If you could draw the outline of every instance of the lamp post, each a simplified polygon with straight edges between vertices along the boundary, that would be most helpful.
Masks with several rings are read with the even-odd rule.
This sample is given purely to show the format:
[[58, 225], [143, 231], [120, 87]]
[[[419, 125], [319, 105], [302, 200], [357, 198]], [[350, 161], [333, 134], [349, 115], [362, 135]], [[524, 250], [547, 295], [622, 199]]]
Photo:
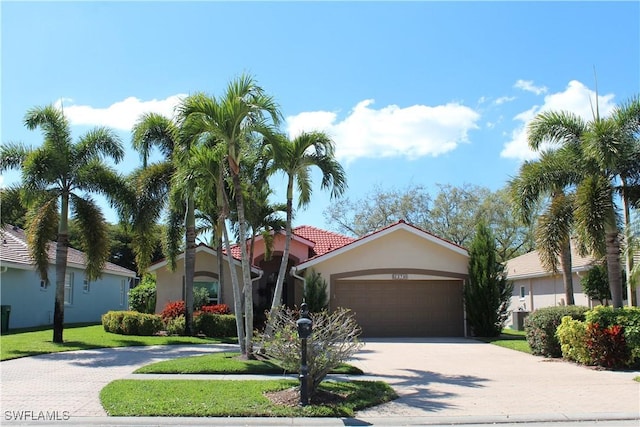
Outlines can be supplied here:
[[300, 406], [304, 406], [308, 405], [309, 398], [308, 393], [308, 376], [307, 353], [307, 339], [312, 335], [312, 321], [309, 317], [309, 311], [307, 303], [302, 303], [301, 305], [300, 318], [296, 321], [299, 337], [301, 340], [301, 363], [299, 379], [300, 379]]

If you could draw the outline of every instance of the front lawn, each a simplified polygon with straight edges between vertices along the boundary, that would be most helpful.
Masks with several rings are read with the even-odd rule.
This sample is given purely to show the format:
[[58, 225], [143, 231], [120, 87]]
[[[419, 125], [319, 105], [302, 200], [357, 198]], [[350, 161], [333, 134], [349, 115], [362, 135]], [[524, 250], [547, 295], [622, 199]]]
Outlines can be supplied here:
[[[266, 360], [241, 360], [238, 352], [222, 353], [211, 354], [180, 358], [158, 362], [140, 368], [134, 373], [143, 374], [283, 374], [283, 368], [278, 365]], [[360, 369], [348, 364], [342, 364], [332, 371], [332, 373], [359, 375], [364, 374]]]
[[504, 329], [499, 337], [487, 338], [476, 338], [476, 339], [489, 343], [503, 347], [531, 354], [532, 352], [526, 339], [526, 335], [525, 331], [520, 331], [509, 329]]
[[105, 332], [102, 325], [80, 326], [65, 326], [63, 337], [65, 342], [61, 344], [52, 343], [52, 329], [50, 328], [34, 331], [22, 332], [18, 331], [0, 335], [0, 360], [6, 360], [35, 355], [76, 350], [111, 347], [142, 346], [177, 344], [234, 343], [238, 341], [231, 340], [191, 337], [167, 336], [139, 336], [121, 335]]
[[391, 387], [383, 382], [367, 382], [363, 381], [343, 382], [323, 382], [320, 387], [321, 391], [336, 394], [345, 398], [340, 402], [313, 404], [305, 407], [273, 403], [265, 394], [297, 387], [299, 383], [293, 380], [258, 380], [236, 381], [214, 380], [117, 380], [107, 385], [100, 393], [101, 403], [110, 416], [152, 416], [237, 417], [353, 417], [355, 411], [380, 404], [395, 399], [397, 396]]

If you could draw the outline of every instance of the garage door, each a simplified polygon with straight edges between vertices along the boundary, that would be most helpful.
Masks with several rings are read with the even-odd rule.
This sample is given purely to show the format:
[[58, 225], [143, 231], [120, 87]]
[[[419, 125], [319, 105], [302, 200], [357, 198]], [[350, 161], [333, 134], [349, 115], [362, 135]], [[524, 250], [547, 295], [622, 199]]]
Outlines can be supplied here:
[[464, 336], [463, 322], [462, 281], [365, 281], [339, 280], [333, 285], [331, 307], [346, 307], [353, 310], [365, 337], [419, 337], [442, 336]]

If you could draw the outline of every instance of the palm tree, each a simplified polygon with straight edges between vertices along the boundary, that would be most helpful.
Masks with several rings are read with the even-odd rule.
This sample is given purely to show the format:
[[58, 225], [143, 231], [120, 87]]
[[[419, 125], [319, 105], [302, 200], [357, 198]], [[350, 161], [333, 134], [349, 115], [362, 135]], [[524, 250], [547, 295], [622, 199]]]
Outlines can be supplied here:
[[103, 161], [109, 157], [117, 163], [124, 157], [124, 150], [119, 138], [112, 130], [102, 127], [98, 127], [81, 136], [77, 142], [73, 143], [69, 124], [62, 111], [51, 105], [30, 109], [25, 116], [25, 125], [29, 130], [42, 129], [44, 140], [42, 146], [32, 149], [20, 144], [6, 144], [0, 150], [0, 171], [12, 168], [20, 168], [22, 175], [21, 199], [28, 209], [26, 231], [29, 248], [40, 276], [47, 282], [49, 261], [47, 248], [49, 240], [56, 237], [56, 286], [54, 312], [53, 343], [63, 343], [64, 307], [64, 288], [67, 264], [69, 221], [70, 214], [76, 221], [81, 232], [82, 249], [86, 254], [86, 275], [88, 280], [94, 280], [101, 276], [103, 267], [109, 256], [108, 226], [98, 206], [88, 193], [93, 192], [105, 195], [114, 205], [119, 203], [115, 196], [124, 184], [120, 176]]
[[271, 307], [272, 318], [277, 308], [281, 305], [283, 286], [288, 261], [292, 231], [294, 186], [297, 186], [298, 194], [298, 208], [303, 208], [309, 204], [312, 192], [311, 168], [316, 167], [321, 170], [322, 176], [321, 189], [331, 189], [331, 197], [336, 197], [342, 194], [347, 187], [345, 174], [343, 168], [335, 158], [334, 151], [334, 142], [325, 132], [303, 132], [292, 140], [282, 136], [271, 140], [270, 148], [273, 161], [272, 172], [281, 171], [287, 176], [286, 229], [285, 244]]
[[[213, 143], [222, 144], [226, 150], [226, 160], [237, 211], [239, 233], [242, 237], [247, 235], [247, 227], [240, 169], [243, 160], [244, 148], [257, 134], [267, 137], [273, 133], [273, 127], [280, 123], [280, 112], [273, 98], [266, 94], [251, 76], [243, 75], [229, 83], [223, 96], [217, 98], [200, 93], [192, 95], [185, 99], [180, 108], [180, 116], [202, 138]], [[240, 245], [243, 280], [243, 287], [245, 311], [245, 344], [242, 354], [249, 357], [252, 353], [253, 319], [253, 295], [250, 266], [246, 245]]]
[[578, 173], [575, 169], [576, 161], [576, 156], [566, 148], [560, 150], [543, 152], [538, 161], [526, 162], [521, 166], [518, 176], [510, 181], [509, 185], [510, 195], [515, 211], [525, 223], [530, 224], [534, 221], [532, 214], [534, 207], [545, 197], [549, 196], [550, 200], [543, 214], [538, 217], [534, 234], [542, 265], [549, 271], [558, 273], [558, 258], [561, 263], [566, 305], [575, 305], [572, 276], [571, 231], [573, 224], [573, 212], [575, 195], [569, 192], [570, 185], [578, 179]]
[[582, 243], [596, 257], [606, 256], [609, 282], [614, 307], [622, 307], [622, 295], [620, 255], [621, 250], [616, 199], [616, 191], [625, 194], [624, 189], [629, 181], [638, 177], [638, 156], [637, 141], [630, 137], [629, 130], [637, 123], [638, 111], [636, 102], [620, 108], [611, 116], [602, 119], [596, 107], [593, 120], [586, 122], [574, 114], [566, 112], [547, 112], [539, 114], [531, 123], [529, 129], [529, 143], [532, 148], [539, 149], [543, 142], [555, 143], [581, 153], [580, 161], [581, 177], [576, 182], [576, 208], [574, 212], [578, 234]]
[[[182, 176], [176, 179], [176, 174], [180, 169], [187, 170], [188, 152], [193, 139], [186, 128], [170, 119], [155, 113], [149, 113], [141, 116], [133, 128], [132, 146], [141, 154], [143, 165], [142, 170], [136, 173], [135, 209], [133, 209], [134, 228], [138, 237], [136, 247], [145, 267], [149, 253], [147, 234], [159, 218], [164, 207], [168, 206], [167, 253], [171, 268], [175, 268], [175, 261], [179, 250], [180, 230], [184, 230], [185, 302], [185, 333], [190, 336], [193, 332], [193, 284], [195, 272], [195, 241], [196, 237], [195, 220], [194, 187], [190, 178]], [[147, 161], [154, 146], [163, 154], [164, 160], [149, 166]]]

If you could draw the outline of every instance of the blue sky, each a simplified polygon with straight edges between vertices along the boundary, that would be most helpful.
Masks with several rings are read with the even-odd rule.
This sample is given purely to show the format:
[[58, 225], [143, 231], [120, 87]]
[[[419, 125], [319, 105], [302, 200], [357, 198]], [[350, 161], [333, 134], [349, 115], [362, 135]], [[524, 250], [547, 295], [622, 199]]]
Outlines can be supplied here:
[[[130, 128], [141, 112], [156, 111], [170, 115], [180, 97], [198, 91], [221, 94], [228, 81], [244, 72], [252, 74], [262, 87], [277, 100], [287, 121], [282, 127], [293, 135], [301, 130], [325, 129], [336, 141], [338, 157], [346, 169], [349, 187], [346, 197], [360, 199], [375, 187], [400, 189], [420, 184], [436, 192], [436, 184], [475, 184], [497, 190], [516, 174], [522, 161], [536, 157], [526, 148], [526, 125], [540, 110], [570, 110], [589, 118], [595, 95], [596, 70], [600, 110], [606, 114], [612, 106], [640, 93], [640, 2], [150, 2], [1, 2], [1, 141], [20, 141], [36, 147], [41, 141], [41, 134], [24, 129], [22, 121], [28, 107], [62, 102], [76, 138], [95, 124], [116, 128], [130, 152], [117, 169], [126, 174], [139, 164], [139, 156], [130, 149]], [[320, 190], [317, 176], [313, 204], [297, 215], [295, 223], [330, 228], [321, 214], [332, 201]], [[4, 173], [1, 184], [10, 185], [20, 178], [16, 172]], [[106, 209], [107, 219], [116, 221], [114, 213]]]

